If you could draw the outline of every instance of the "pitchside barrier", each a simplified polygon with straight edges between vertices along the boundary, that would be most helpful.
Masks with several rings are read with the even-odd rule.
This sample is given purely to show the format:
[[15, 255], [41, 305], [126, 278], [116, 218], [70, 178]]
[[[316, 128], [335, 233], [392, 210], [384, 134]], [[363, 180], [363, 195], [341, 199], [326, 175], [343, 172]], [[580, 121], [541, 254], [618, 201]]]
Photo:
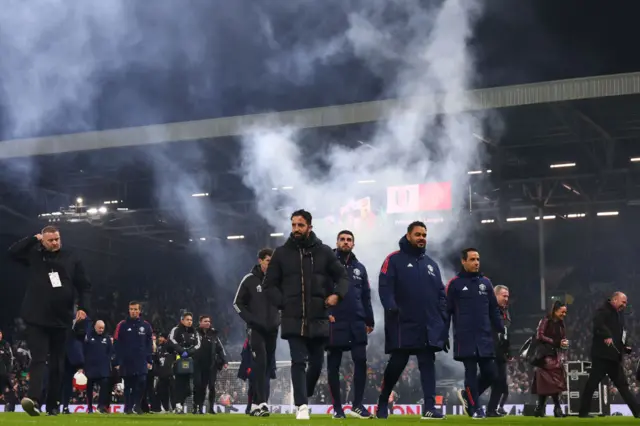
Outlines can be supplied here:
[[[239, 366], [239, 362], [231, 362], [226, 370], [219, 372], [216, 384], [216, 400], [215, 410], [219, 413], [244, 414], [247, 402], [247, 389], [248, 383], [237, 378]], [[271, 381], [269, 401], [271, 412], [275, 414], [290, 414], [294, 412], [293, 399], [293, 390], [291, 380], [290, 361], [277, 361], [276, 379]], [[590, 362], [571, 362], [566, 365], [568, 386], [568, 404], [563, 406], [563, 410], [569, 414], [575, 414], [577, 410], [576, 406], [577, 398], [584, 385], [585, 376], [590, 368]], [[591, 412], [595, 414], [619, 414], [627, 416], [632, 414], [626, 405], [616, 404], [608, 405], [607, 391], [603, 392], [601, 387], [595, 395]], [[420, 404], [395, 404], [391, 415], [420, 415], [422, 408]], [[449, 415], [459, 415], [463, 413], [461, 405], [440, 405], [436, 407]], [[310, 409], [313, 414], [333, 414], [333, 409], [331, 405], [310, 405]], [[510, 404], [505, 406], [505, 410], [511, 415], [522, 415], [525, 410], [525, 404]], [[74, 413], [86, 413], [87, 405], [70, 405], [70, 411]], [[124, 409], [124, 404], [111, 404], [112, 413], [122, 413]], [[192, 401], [190, 397], [184, 410], [191, 413]], [[547, 415], [553, 415], [553, 405], [549, 404], [546, 408]], [[377, 406], [365, 404], [371, 413], [375, 413]], [[351, 405], [345, 404], [343, 407], [346, 413], [351, 410]], [[0, 412], [5, 412], [5, 406], [0, 405]], [[18, 405], [14, 410], [18, 412], [23, 409]], [[437, 402], [442, 402], [439, 397]]]

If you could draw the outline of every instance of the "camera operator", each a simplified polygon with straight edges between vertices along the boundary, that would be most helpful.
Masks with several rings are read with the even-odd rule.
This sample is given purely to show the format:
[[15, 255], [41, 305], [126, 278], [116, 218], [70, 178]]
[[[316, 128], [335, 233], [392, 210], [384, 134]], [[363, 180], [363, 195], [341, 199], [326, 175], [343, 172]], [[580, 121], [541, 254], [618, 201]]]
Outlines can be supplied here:
[[200, 335], [193, 326], [193, 314], [189, 312], [182, 313], [180, 324], [173, 328], [169, 335], [169, 340], [174, 352], [182, 358], [176, 364], [175, 388], [176, 392], [175, 407], [176, 414], [184, 414], [184, 410], [183, 406], [187, 398], [192, 396], [191, 381], [194, 371], [194, 362], [193, 358], [201, 346], [201, 340]]

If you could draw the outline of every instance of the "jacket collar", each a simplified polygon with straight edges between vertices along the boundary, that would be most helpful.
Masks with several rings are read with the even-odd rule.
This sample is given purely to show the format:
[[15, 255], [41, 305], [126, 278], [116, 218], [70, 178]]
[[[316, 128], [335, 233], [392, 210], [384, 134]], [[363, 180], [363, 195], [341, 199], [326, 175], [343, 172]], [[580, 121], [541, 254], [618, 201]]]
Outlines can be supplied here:
[[400, 239], [399, 244], [400, 250], [404, 253], [411, 255], [411, 256], [420, 257], [425, 255], [426, 248], [419, 248], [412, 245], [408, 240], [405, 235]]
[[308, 249], [313, 247], [317, 245], [321, 245], [322, 242], [316, 235], [312, 230], [307, 238], [299, 240], [294, 238], [292, 234], [289, 237], [285, 245], [291, 248], [298, 249], [296, 250], [303, 249]]
[[461, 269], [461, 270], [458, 274], [459, 277], [470, 278], [476, 277], [481, 278], [483, 277], [483, 273], [481, 272], [468, 272], [463, 269]]
[[343, 265], [348, 266], [358, 262], [356, 255], [352, 252], [346, 254], [337, 249], [333, 249], [333, 250], [337, 257]]
[[258, 278], [261, 282], [264, 278], [264, 274], [265, 275], [262, 271], [262, 270], [259, 264], [255, 264], [251, 270], [251, 274], [252, 274]]

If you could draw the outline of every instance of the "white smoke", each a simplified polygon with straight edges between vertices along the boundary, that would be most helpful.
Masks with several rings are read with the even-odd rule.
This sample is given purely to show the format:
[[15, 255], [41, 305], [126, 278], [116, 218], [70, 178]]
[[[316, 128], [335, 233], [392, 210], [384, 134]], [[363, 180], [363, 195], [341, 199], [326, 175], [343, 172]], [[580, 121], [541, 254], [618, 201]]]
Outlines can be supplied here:
[[[319, 173], [315, 157], [310, 157], [305, 146], [312, 144], [301, 130], [272, 123], [256, 127], [247, 132], [243, 140], [243, 175], [245, 184], [255, 191], [260, 214], [279, 232], [289, 228], [289, 216], [295, 209], [304, 208], [312, 211], [317, 208], [336, 210], [369, 191], [361, 182], [374, 180], [379, 187], [416, 184], [427, 182], [450, 182], [454, 190], [453, 209], [445, 215], [442, 222], [428, 226], [428, 253], [440, 261], [465, 244], [467, 226], [463, 197], [456, 197], [456, 189], [466, 190], [469, 167], [478, 160], [479, 146], [473, 135], [482, 133], [483, 117], [477, 114], [433, 115], [435, 109], [454, 111], [467, 104], [466, 93], [474, 76], [474, 62], [469, 47], [472, 26], [480, 12], [479, 2], [470, 0], [447, 0], [437, 7], [423, 7], [420, 2], [402, 1], [388, 2], [404, 18], [387, 22], [385, 10], [366, 6], [360, 11], [349, 15], [349, 28], [342, 36], [348, 46], [375, 71], [387, 67], [389, 61], [400, 62], [395, 80], [387, 87], [387, 93], [402, 99], [401, 106], [389, 113], [385, 120], [379, 122], [370, 140], [355, 149], [335, 145], [322, 155], [329, 169]], [[394, 219], [391, 215], [385, 220], [380, 220], [374, 229], [355, 228], [356, 245], [354, 251], [368, 269], [373, 291], [377, 290], [377, 276], [384, 258], [398, 247], [398, 241], [406, 231], [406, 226], [393, 226]], [[337, 232], [346, 226], [341, 223], [333, 223], [316, 216], [314, 220], [314, 231], [326, 243], [334, 247]], [[308, 56], [303, 45], [296, 50], [296, 57], [286, 62], [283, 71], [293, 64], [305, 64], [302, 70], [305, 74], [318, 58], [316, 44]], [[380, 327], [383, 323], [380, 307], [376, 305], [376, 318]], [[340, 44], [334, 36], [328, 42], [331, 48]], [[290, 191], [272, 190], [284, 186], [294, 186]], [[447, 270], [443, 279], [448, 279], [454, 272]], [[423, 215], [417, 213], [413, 220], [423, 219]]]

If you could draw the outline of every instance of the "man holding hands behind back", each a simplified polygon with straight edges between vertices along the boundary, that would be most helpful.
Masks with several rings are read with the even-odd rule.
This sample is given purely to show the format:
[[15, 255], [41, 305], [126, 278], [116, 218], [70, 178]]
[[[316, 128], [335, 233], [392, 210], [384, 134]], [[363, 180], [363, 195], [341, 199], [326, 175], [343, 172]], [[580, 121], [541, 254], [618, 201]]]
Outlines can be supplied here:
[[48, 356], [48, 383], [46, 407], [49, 415], [57, 415], [60, 398], [62, 375], [64, 367], [66, 338], [72, 324], [75, 296], [77, 292], [79, 302], [75, 320], [84, 320], [89, 312], [91, 285], [85, 273], [82, 263], [74, 253], [62, 247], [59, 229], [48, 225], [37, 235], [20, 240], [10, 247], [9, 254], [17, 262], [22, 264], [28, 268], [26, 292], [21, 309], [21, 316], [27, 326], [26, 335], [27, 344], [33, 357], [29, 367], [30, 384], [28, 394], [21, 402], [23, 409], [31, 416], [39, 416]]
[[271, 302], [281, 310], [281, 338], [289, 341], [292, 362], [291, 373], [294, 392], [294, 402], [297, 408], [296, 418], [300, 420], [309, 420], [308, 397], [312, 396], [323, 366], [325, 346], [329, 333], [328, 307], [334, 306], [345, 297], [349, 287], [349, 283], [346, 271], [330, 247], [322, 243], [312, 230], [312, 215], [304, 210], [298, 210], [291, 215], [292, 232], [286, 243], [275, 250], [263, 281], [263, 289]]

